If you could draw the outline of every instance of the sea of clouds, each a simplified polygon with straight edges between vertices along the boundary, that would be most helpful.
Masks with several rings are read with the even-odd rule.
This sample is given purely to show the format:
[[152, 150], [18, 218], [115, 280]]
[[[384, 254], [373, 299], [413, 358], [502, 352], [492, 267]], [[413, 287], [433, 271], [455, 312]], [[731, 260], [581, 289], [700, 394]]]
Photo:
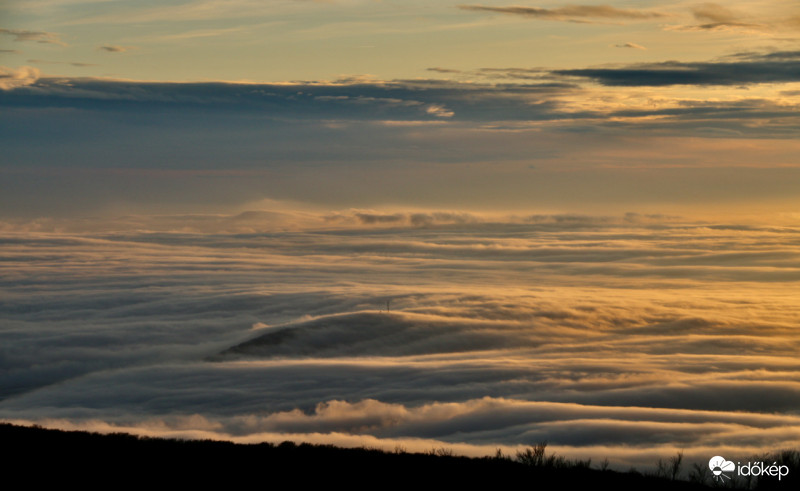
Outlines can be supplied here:
[[570, 215], [515, 217], [496, 221], [460, 212], [378, 212], [357, 210], [317, 216], [264, 213], [120, 218], [116, 232], [78, 223], [1, 224], [0, 238], [0, 419], [19, 423], [154, 435], [229, 439], [244, 442], [289, 440], [422, 451], [443, 447], [468, 455], [490, 455], [499, 447], [508, 453], [547, 440], [549, 449], [570, 458], [609, 459], [614, 467], [649, 466], [680, 451], [698, 463], [718, 454], [734, 459], [800, 444], [800, 302], [800, 228], [693, 222], [674, 217], [631, 215], [617, 218]]

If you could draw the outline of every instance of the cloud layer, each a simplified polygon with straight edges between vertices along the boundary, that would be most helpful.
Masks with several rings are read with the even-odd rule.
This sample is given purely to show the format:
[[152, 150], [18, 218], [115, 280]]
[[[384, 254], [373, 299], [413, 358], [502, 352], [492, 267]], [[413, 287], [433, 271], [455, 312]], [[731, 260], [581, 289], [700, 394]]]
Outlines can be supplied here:
[[[547, 439], [553, 449], [572, 458], [610, 458], [616, 467], [647, 466], [683, 448], [694, 462], [720, 452], [742, 457], [798, 442], [800, 423], [793, 411], [800, 402], [796, 300], [792, 291], [800, 276], [796, 229], [696, 223], [660, 216], [599, 217], [570, 215], [533, 215], [502, 222], [471, 214], [427, 211], [430, 220], [415, 223], [408, 218], [421, 212], [331, 212], [293, 230], [240, 233], [152, 233], [56, 234], [6, 230], [2, 239], [2, 301], [0, 418], [53, 425], [176, 436], [227, 438], [245, 441], [289, 439], [422, 450], [443, 446], [474, 455], [487, 455], [499, 447], [509, 452]], [[228, 226], [220, 216], [204, 226]]]
[[[0, 129], [7, 138], [0, 164], [0, 213], [6, 219], [46, 217], [124, 210], [131, 215], [159, 212], [166, 215], [243, 211], [263, 198], [299, 201], [328, 208], [367, 208], [398, 204], [441, 209], [546, 209], [580, 213], [591, 201], [600, 213], [618, 213], [641, 208], [679, 214], [663, 205], [702, 206], [710, 202], [741, 208], [788, 203], [794, 200], [800, 120], [796, 98], [791, 97], [797, 53], [787, 51], [738, 54], [706, 63], [669, 63], [554, 71], [541, 68], [490, 68], [444, 74], [455, 79], [385, 80], [345, 77], [335, 80], [282, 83], [152, 82], [42, 76], [35, 68], [3, 69], [0, 75]], [[439, 221], [435, 216], [373, 217], [366, 211], [358, 220]], [[718, 92], [735, 83], [748, 85], [748, 91]], [[725, 168], [726, 181], [711, 170]], [[48, 145], [40, 145], [40, 134], [48, 134]]]

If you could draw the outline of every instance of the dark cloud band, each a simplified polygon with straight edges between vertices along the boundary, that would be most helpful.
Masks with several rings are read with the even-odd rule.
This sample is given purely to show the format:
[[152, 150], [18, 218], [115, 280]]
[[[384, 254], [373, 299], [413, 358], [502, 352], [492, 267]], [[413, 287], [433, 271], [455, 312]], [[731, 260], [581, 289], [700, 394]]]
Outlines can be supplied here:
[[778, 52], [763, 55], [753, 54], [743, 55], [736, 61], [693, 63], [670, 62], [615, 68], [557, 70], [553, 74], [591, 79], [604, 85], [615, 86], [659, 86], [682, 85], [741, 85], [767, 83], [784, 83], [800, 81], [800, 52]]

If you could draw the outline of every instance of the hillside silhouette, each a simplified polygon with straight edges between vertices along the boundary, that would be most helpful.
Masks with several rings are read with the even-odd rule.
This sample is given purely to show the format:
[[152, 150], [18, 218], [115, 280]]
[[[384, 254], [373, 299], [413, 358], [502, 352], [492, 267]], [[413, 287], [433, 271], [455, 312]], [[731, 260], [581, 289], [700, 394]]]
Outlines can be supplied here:
[[231, 442], [151, 438], [119, 433], [105, 435], [80, 431], [68, 431], [0, 424], [0, 440], [9, 457], [5, 457], [5, 467], [10, 474], [24, 476], [32, 483], [79, 483], [92, 486], [115, 487], [121, 485], [240, 485], [257, 486], [318, 485], [334, 482], [357, 488], [384, 486], [492, 486], [523, 485], [532, 489], [556, 489], [565, 486], [571, 489], [658, 490], [703, 490], [711, 488], [701, 484], [630, 472], [624, 473], [590, 467], [589, 462], [571, 461], [544, 453], [544, 445], [534, 447], [513, 457], [501, 456], [474, 458], [454, 456], [446, 449], [433, 450], [429, 453], [386, 452], [363, 448], [347, 449], [324, 445], [284, 443], [236, 444]]

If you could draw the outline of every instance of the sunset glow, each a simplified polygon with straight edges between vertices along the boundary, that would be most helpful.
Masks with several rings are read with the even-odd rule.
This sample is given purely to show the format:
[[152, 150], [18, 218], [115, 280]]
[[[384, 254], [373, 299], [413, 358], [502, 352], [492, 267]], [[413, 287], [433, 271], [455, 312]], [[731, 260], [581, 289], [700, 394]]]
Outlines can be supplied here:
[[643, 469], [682, 450], [691, 463], [800, 447], [800, 7], [796, 1], [663, 2], [628, 0], [615, 3], [378, 0], [183, 0], [179, 1], [27, 0], [0, 4], [0, 419], [26, 424], [251, 442], [288, 440], [425, 451], [443, 446], [466, 456], [510, 452], [545, 441], [560, 455]]

